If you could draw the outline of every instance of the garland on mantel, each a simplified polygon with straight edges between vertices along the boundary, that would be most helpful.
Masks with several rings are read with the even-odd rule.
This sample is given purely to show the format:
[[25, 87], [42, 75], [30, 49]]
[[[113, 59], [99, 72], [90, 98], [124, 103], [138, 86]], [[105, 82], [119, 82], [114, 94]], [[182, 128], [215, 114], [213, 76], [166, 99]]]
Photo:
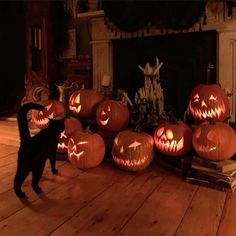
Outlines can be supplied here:
[[[114, 1], [108, 0], [102, 0], [102, 8], [105, 14], [105, 22], [108, 28], [111, 32], [115, 31], [119, 31], [127, 33], [132, 33], [141, 30], [144, 32], [149, 30], [149, 27], [154, 25], [158, 28], [162, 29], [167, 28], [179, 31], [186, 30], [192, 27], [195, 23], [199, 22], [200, 26], [199, 30], [201, 30], [201, 25], [206, 23], [206, 5], [210, 0], [173, 1], [169, 0], [169, 1], [160, 0], [152, 1], [130, 0], [118, 0]], [[235, 4], [235, 0], [223, 0], [227, 3], [228, 11], [228, 15], [232, 15], [232, 9]]]

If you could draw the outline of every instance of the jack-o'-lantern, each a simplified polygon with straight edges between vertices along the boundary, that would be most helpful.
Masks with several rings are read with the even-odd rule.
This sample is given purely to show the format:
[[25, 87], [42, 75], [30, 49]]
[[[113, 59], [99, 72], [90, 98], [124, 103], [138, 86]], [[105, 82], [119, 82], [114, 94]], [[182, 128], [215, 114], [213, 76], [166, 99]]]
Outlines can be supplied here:
[[226, 94], [223, 89], [221, 89], [218, 85], [214, 84], [201, 84], [197, 86], [196, 86], [191, 93], [189, 100], [188, 109], [196, 121], [200, 122], [208, 120], [210, 118], [214, 119], [216, 121], [223, 121], [228, 117], [229, 113], [229, 103], [228, 98]]
[[127, 106], [122, 102], [120, 101], [110, 100], [106, 100], [99, 105], [96, 112], [96, 120], [99, 127], [104, 130], [109, 131], [120, 131], [126, 128], [128, 124], [129, 120], [129, 110]]
[[64, 123], [65, 127], [64, 131], [60, 134], [60, 136], [58, 144], [57, 152], [64, 153], [68, 151], [68, 143], [70, 135], [75, 131], [82, 131], [83, 129], [82, 123], [77, 118], [71, 117], [66, 117]]
[[63, 103], [57, 100], [46, 100], [39, 103], [41, 104], [46, 108], [43, 110], [32, 110], [32, 122], [37, 128], [42, 129], [47, 127], [49, 123], [49, 119], [52, 119], [59, 120], [65, 117], [66, 113], [65, 107]]
[[166, 122], [164, 123], [163, 123], [157, 127], [154, 134], [154, 138], [155, 144], [157, 148], [161, 153], [172, 156], [178, 156], [186, 154], [192, 150], [192, 131], [190, 127], [189, 126], [182, 122], [176, 122], [172, 123], [170, 122]]
[[223, 122], [218, 122], [214, 123], [204, 122], [195, 129], [193, 133], [192, 143], [195, 150], [200, 157], [210, 160], [216, 161], [225, 160], [231, 158], [235, 154], [236, 150], [236, 138], [235, 131], [227, 124]]
[[130, 171], [137, 171], [142, 170], [149, 166], [149, 165], [153, 159], [154, 143], [152, 136], [144, 132], [138, 132], [131, 130], [124, 130], [119, 132], [117, 136], [115, 137], [112, 148], [112, 154], [114, 162], [122, 169]]
[[68, 144], [68, 157], [70, 162], [78, 168], [83, 169], [87, 169], [92, 168], [97, 166], [101, 163], [104, 158], [105, 152], [105, 146], [104, 142], [102, 138], [99, 134], [93, 133], [89, 133], [80, 131], [76, 131], [71, 134]]
[[100, 102], [101, 102], [105, 99], [105, 95], [102, 93], [98, 91], [90, 89], [82, 89], [74, 92], [70, 95], [69, 102], [69, 109], [75, 116], [88, 118], [91, 117], [95, 117], [96, 113], [96, 110]]

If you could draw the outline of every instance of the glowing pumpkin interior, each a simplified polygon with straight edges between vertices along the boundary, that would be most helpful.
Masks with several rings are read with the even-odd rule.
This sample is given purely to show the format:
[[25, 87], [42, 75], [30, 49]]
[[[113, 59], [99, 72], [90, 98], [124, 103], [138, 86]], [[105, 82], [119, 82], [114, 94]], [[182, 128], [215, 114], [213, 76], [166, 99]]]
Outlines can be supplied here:
[[45, 109], [40, 111], [36, 110], [32, 110], [32, 121], [35, 126], [41, 129], [47, 127], [50, 119], [60, 120], [60, 119], [64, 118], [66, 113], [65, 108], [63, 103], [57, 100], [48, 100], [40, 103], [41, 104], [45, 107]]
[[105, 130], [108, 131], [120, 131], [126, 128], [128, 124], [129, 120], [129, 110], [125, 104], [123, 102], [119, 101], [110, 100], [106, 100], [99, 105], [96, 112], [96, 120], [100, 128]]
[[115, 137], [112, 149], [112, 153], [113, 159], [117, 165], [123, 169], [128, 170], [134, 171], [141, 170], [145, 168], [149, 165], [153, 158], [153, 146], [154, 142], [152, 137], [148, 134], [143, 132], [140, 133], [132, 131], [125, 130], [123, 131], [122, 131]]
[[158, 150], [163, 153], [169, 155], [176, 156], [185, 154], [189, 152], [192, 148], [192, 129], [182, 122], [178, 122], [180, 123], [164, 123], [158, 127], [157, 128], [154, 134], [154, 138], [155, 144]]
[[190, 96], [188, 108], [189, 111], [197, 121], [204, 121], [210, 118], [214, 119], [216, 121], [222, 121], [226, 119], [229, 114], [229, 103], [228, 98], [224, 91], [217, 85], [213, 84], [209, 85], [205, 85], [201, 84], [194, 88]]

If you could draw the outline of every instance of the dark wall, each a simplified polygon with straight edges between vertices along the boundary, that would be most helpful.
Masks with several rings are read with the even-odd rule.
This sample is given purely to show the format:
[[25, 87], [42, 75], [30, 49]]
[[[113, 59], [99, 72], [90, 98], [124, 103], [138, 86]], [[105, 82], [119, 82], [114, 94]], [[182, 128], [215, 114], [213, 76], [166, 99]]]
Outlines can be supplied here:
[[[161, 84], [164, 91], [165, 103], [165, 111], [174, 110], [180, 118], [182, 116], [187, 107], [187, 102], [191, 91], [196, 84], [206, 82], [207, 76], [207, 68], [208, 64], [212, 64], [216, 65], [216, 31], [211, 31], [207, 32], [185, 33], [180, 34], [164, 35], [160, 36], [131, 39], [113, 40], [113, 67], [114, 89], [125, 89], [133, 100], [136, 90], [144, 85], [144, 79], [143, 72], [138, 68], [138, 64], [145, 68], [145, 65], [148, 61], [153, 67], [156, 63], [156, 57], [158, 57], [160, 62], [164, 62], [160, 70], [160, 74]], [[212, 82], [215, 82], [215, 78], [213, 75]]]
[[24, 55], [24, 33], [23, 10], [23, 1], [0, 1], [0, 66], [0, 111], [12, 109], [19, 106], [21, 100], [24, 94], [24, 68], [25, 64]]

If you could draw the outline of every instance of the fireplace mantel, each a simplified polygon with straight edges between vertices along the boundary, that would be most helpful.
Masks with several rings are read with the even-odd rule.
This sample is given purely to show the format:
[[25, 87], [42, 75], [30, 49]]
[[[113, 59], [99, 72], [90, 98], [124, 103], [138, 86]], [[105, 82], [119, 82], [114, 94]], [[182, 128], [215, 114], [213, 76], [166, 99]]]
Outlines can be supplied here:
[[[208, 4], [206, 9], [207, 19], [207, 25], [201, 25], [197, 23], [191, 28], [181, 32], [182, 33], [187, 32], [194, 32], [199, 31], [200, 27], [202, 31], [209, 30], [216, 30], [217, 34], [217, 63], [216, 68], [217, 80], [226, 91], [230, 93], [236, 91], [236, 13], [234, 9], [232, 18], [227, 16], [227, 9], [225, 4], [221, 3], [218, 8], [213, 11], [211, 5]], [[108, 74], [113, 75], [112, 40], [123, 38], [145, 37], [159, 35], [169, 33], [167, 34], [181, 33], [179, 32], [169, 29], [160, 30], [155, 27], [151, 27], [148, 32], [143, 29], [134, 33], [126, 33], [118, 30], [111, 32], [107, 27], [104, 20], [104, 13], [101, 9], [100, 11], [81, 13], [78, 14], [78, 19], [83, 20], [88, 22], [91, 38], [93, 69], [93, 88], [99, 90], [101, 89], [101, 79], [104, 74]], [[230, 103], [231, 121], [235, 123], [236, 109], [236, 95], [234, 92], [233, 95], [229, 97]], [[112, 80], [111, 78], [110, 88], [112, 88]]]

